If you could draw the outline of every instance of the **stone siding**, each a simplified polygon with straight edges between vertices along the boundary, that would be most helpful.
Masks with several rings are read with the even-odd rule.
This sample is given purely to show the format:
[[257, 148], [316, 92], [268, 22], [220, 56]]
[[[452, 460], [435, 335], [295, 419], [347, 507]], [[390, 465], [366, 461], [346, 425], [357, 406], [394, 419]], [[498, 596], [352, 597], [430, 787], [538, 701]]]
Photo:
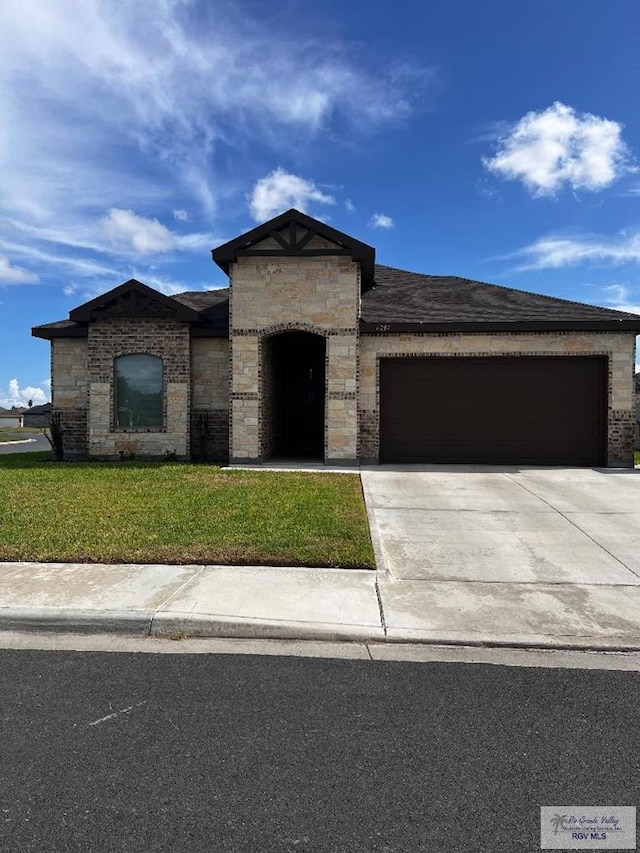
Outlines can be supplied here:
[[54, 409], [86, 409], [88, 404], [88, 377], [87, 356], [88, 352], [87, 339], [83, 338], [56, 338], [51, 341], [51, 375], [52, 381], [51, 390]]
[[[161, 457], [169, 452], [180, 458], [188, 458], [190, 451], [190, 394], [191, 374], [189, 325], [183, 322], [142, 318], [127, 319], [106, 319], [90, 323], [88, 332], [89, 412], [89, 455], [98, 458], [117, 458], [130, 455]], [[163, 359], [163, 427], [141, 430], [118, 428], [115, 424], [115, 358], [127, 354], [150, 354]]]
[[357, 455], [357, 356], [360, 295], [360, 267], [349, 258], [340, 256], [297, 257], [242, 257], [232, 266], [230, 318], [231, 340], [231, 405], [232, 417], [231, 458], [238, 461], [261, 460], [268, 456], [273, 439], [272, 408], [265, 378], [268, 347], [263, 344], [271, 335], [296, 330], [321, 335], [327, 339], [325, 410], [325, 458], [335, 460], [355, 460]]
[[53, 411], [59, 414], [63, 446], [64, 459], [86, 458], [88, 434], [87, 425], [88, 393], [88, 353], [87, 340], [82, 338], [56, 338], [51, 341], [51, 387]]
[[192, 402], [191, 423], [191, 454], [193, 459], [212, 461], [226, 461], [229, 456], [229, 341], [225, 338], [194, 338], [191, 342], [191, 398]]
[[229, 410], [229, 341], [225, 338], [194, 338], [191, 342], [191, 367], [192, 405], [194, 409], [217, 410]]
[[553, 333], [535, 333], [448, 333], [417, 335], [368, 335], [360, 337], [359, 384], [359, 452], [362, 459], [375, 460], [379, 459], [379, 359], [387, 357], [464, 356], [606, 356], [608, 360], [608, 402], [607, 407], [608, 465], [627, 467], [633, 463], [633, 367], [636, 336], [632, 333], [571, 332]]

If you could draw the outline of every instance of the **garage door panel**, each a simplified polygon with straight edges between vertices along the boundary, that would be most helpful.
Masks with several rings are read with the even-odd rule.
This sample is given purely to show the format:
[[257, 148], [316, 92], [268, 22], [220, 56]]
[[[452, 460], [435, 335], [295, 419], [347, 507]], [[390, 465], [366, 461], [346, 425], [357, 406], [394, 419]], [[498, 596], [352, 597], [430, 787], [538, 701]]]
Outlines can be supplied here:
[[517, 357], [465, 358], [409, 358], [382, 359], [380, 365], [381, 461], [454, 462], [476, 462], [480, 463], [604, 465], [604, 435], [606, 392], [606, 360], [598, 357]]

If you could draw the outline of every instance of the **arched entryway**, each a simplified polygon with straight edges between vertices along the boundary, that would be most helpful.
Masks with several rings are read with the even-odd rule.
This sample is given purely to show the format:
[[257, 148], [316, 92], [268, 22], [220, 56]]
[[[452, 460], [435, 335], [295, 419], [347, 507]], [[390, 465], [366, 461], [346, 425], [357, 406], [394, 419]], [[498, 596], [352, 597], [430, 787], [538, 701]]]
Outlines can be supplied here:
[[269, 337], [264, 341], [263, 356], [263, 454], [265, 458], [273, 457], [299, 459], [323, 459], [325, 438], [325, 368], [326, 342], [324, 337], [311, 333], [296, 331], [288, 331]]

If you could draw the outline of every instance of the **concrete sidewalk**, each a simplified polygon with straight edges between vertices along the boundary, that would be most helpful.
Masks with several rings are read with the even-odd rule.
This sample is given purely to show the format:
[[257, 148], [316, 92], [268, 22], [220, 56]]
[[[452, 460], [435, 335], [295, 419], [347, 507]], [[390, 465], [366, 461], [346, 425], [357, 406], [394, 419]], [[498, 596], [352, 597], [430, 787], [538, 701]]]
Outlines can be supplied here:
[[1, 563], [0, 568], [0, 630], [40, 630], [74, 632], [126, 633], [130, 635], [223, 637], [367, 641], [384, 639], [374, 571], [360, 570], [225, 566], [132, 565]]
[[640, 587], [590, 587], [586, 585], [459, 583], [391, 579], [385, 573], [361, 570], [255, 567], [4, 563], [0, 565], [0, 631], [39, 631], [109, 633], [134, 636], [320, 640], [329, 641], [413, 643], [609, 650], [640, 650]]

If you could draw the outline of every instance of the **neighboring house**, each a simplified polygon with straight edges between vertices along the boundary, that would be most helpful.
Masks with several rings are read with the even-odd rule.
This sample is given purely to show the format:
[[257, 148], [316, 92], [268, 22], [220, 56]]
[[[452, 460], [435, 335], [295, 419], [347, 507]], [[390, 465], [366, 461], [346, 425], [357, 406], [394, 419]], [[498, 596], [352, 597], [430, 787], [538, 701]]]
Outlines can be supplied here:
[[46, 403], [41, 405], [33, 406], [25, 411], [23, 417], [23, 427], [38, 427], [45, 428], [50, 426], [51, 419], [52, 403]]
[[71, 311], [68, 319], [33, 328], [33, 335], [51, 341], [53, 408], [59, 415], [66, 457], [116, 458], [128, 454], [229, 458], [234, 463], [262, 462], [271, 458], [314, 459], [349, 465], [355, 461], [632, 466], [635, 422], [632, 376], [636, 333], [640, 333], [640, 316], [454, 277], [422, 275], [375, 264], [375, 249], [293, 209], [213, 250], [213, 259], [229, 276], [230, 288], [166, 296], [133, 279]]
[[0, 407], [0, 428], [21, 428], [23, 425], [23, 409], [14, 407], [9, 410]]

